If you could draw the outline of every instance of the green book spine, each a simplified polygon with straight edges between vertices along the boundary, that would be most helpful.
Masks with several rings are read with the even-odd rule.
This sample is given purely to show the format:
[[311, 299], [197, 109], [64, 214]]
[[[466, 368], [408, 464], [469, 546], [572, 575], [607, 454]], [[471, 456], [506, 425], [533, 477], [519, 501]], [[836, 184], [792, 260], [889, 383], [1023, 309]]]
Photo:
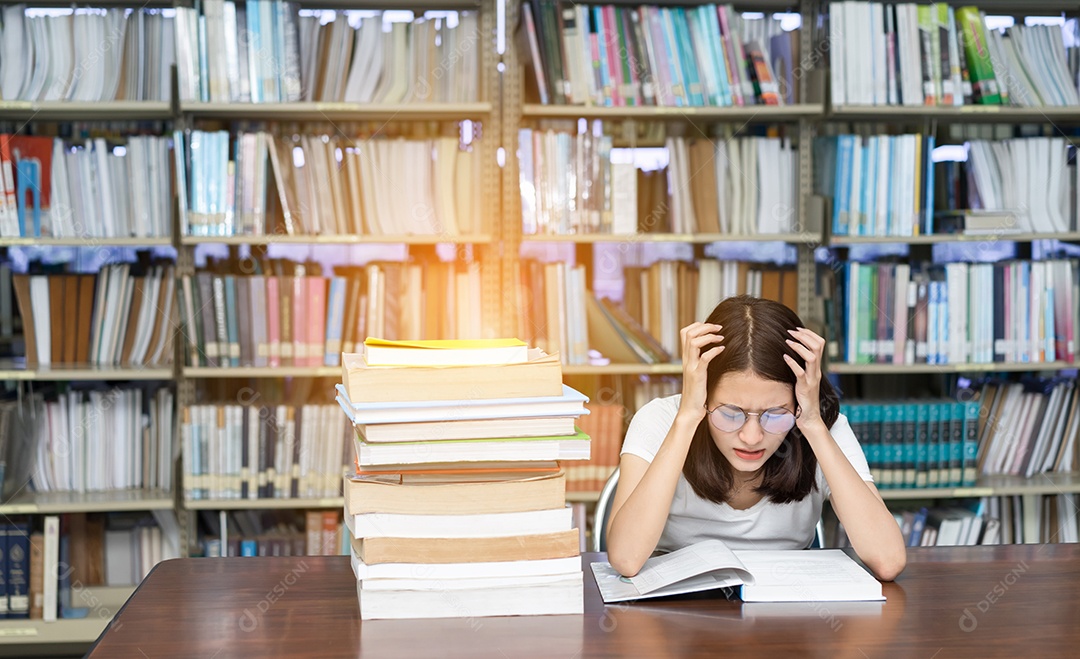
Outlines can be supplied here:
[[917, 430], [916, 426], [919, 406], [915, 404], [904, 404], [901, 408], [903, 435], [903, 479], [902, 486], [906, 488], [912, 488], [916, 486], [917, 472], [917, 454], [918, 450], [917, 439]]
[[973, 90], [974, 99], [977, 104], [994, 105], [1001, 105], [1001, 95], [997, 84], [982, 16], [977, 7], [969, 6], [956, 9], [956, 17], [959, 24], [964, 53], [966, 57]]
[[952, 403], [948, 405], [949, 411], [949, 433], [948, 445], [949, 449], [948, 460], [948, 484], [953, 487], [962, 486], [964, 430], [964, 407], [962, 403]]
[[941, 410], [939, 404], [929, 404], [929, 462], [928, 487], [938, 487], [942, 484], [940, 464], [942, 455], [941, 446]]
[[923, 488], [927, 487], [928, 483], [930, 465], [929, 460], [929, 410], [927, 404], [918, 404], [916, 411], [916, 442], [917, 446], [916, 459], [916, 487]]
[[897, 464], [896, 457], [899, 447], [897, 440], [897, 406], [892, 404], [882, 404], [882, 411], [882, 478], [881, 485], [883, 489], [889, 489], [894, 487], [896, 483], [895, 473]]
[[975, 486], [977, 481], [978, 426], [980, 410], [980, 404], [976, 401], [963, 402], [964, 415], [962, 455], [962, 484], [966, 487]]

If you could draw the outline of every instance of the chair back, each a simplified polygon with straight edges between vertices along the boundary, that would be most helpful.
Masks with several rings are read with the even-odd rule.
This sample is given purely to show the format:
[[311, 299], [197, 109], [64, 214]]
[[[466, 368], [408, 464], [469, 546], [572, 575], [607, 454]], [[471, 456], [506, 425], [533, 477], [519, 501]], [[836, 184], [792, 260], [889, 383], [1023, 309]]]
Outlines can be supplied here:
[[618, 466], [608, 478], [599, 495], [596, 506], [591, 551], [598, 552], [606, 551], [607, 529], [607, 524], [610, 514], [611, 506], [618, 481], [620, 472]]

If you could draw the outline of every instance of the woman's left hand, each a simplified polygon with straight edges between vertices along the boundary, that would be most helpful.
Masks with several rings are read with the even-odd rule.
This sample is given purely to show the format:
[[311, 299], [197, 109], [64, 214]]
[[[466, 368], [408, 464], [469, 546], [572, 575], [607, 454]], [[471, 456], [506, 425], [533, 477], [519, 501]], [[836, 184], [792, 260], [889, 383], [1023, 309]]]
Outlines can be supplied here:
[[826, 341], [820, 336], [807, 328], [799, 328], [795, 330], [788, 330], [794, 339], [787, 339], [788, 344], [794, 352], [800, 355], [805, 360], [805, 368], [800, 366], [789, 354], [783, 354], [784, 359], [796, 377], [795, 393], [799, 411], [797, 425], [803, 432], [813, 424], [821, 422], [820, 409], [820, 400], [821, 362]]

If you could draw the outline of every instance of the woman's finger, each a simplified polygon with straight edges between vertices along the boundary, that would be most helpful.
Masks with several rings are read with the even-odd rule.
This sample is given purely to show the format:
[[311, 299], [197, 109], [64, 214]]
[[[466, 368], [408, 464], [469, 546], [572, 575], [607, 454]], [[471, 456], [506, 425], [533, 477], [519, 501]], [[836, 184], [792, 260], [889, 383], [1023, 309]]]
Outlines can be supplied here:
[[826, 343], [825, 339], [811, 330], [804, 328], [799, 328], [796, 330], [789, 330], [789, 332], [805, 344], [816, 351], [821, 350], [825, 347]]
[[726, 348], [723, 346], [717, 346], [708, 350], [701, 355], [701, 361], [707, 364], [711, 362], [711, 360], [720, 354]]
[[723, 341], [724, 337], [723, 335], [706, 334], [690, 339], [690, 344], [699, 349], [711, 344]]
[[805, 370], [801, 367], [798, 364], [790, 355], [784, 354], [783, 358], [797, 378], [803, 378], [805, 375]]
[[786, 341], [793, 351], [794, 351], [804, 358], [806, 362], [811, 363], [817, 361], [817, 357], [811, 349], [802, 344], [787, 338]]

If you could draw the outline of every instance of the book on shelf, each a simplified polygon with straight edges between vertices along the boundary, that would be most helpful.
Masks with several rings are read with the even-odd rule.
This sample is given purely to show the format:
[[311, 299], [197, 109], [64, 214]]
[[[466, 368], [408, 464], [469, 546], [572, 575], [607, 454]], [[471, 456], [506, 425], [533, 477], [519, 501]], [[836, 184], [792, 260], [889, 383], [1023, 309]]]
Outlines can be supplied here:
[[226, 527], [222, 530], [217, 513], [201, 511], [198, 521], [198, 543], [204, 557], [317, 556], [324, 555], [340, 555], [347, 550], [347, 534], [344, 530], [340, 510], [235, 510], [225, 514]]
[[181, 429], [184, 445], [184, 496], [186, 500], [207, 499], [278, 499], [332, 497], [340, 494], [340, 479], [351, 459], [352, 447], [348, 439], [349, 427], [335, 406], [323, 404], [215, 405], [189, 405], [181, 410]]
[[476, 142], [438, 134], [425, 139], [413, 133], [397, 137], [380, 127], [378, 135], [362, 134], [351, 137], [313, 133], [298, 134], [279, 128], [259, 131], [190, 130], [174, 132], [176, 168], [181, 172], [177, 187], [181, 190], [182, 231], [189, 236], [411, 235], [453, 237], [482, 232], [480, 216], [480, 161]]
[[480, 289], [480, 264], [372, 262], [364, 266], [334, 266], [332, 273], [323, 273], [319, 263], [276, 259], [252, 260], [246, 272], [234, 261], [210, 261], [207, 268], [178, 278], [178, 302], [186, 350], [186, 365], [201, 367], [339, 366], [342, 353], [355, 353], [367, 335], [408, 339], [428, 335], [478, 335], [481, 318]]
[[982, 406], [978, 431], [978, 468], [982, 473], [1019, 475], [1030, 479], [1037, 474], [1053, 472], [1073, 472], [1080, 469], [1080, 453], [1076, 446], [1080, 404], [1075, 379], [1030, 379], [1025, 382], [988, 381], [980, 390], [979, 399]]
[[796, 75], [791, 63], [793, 53], [798, 53], [798, 31], [784, 31], [775, 17], [747, 21], [730, 5], [687, 7], [588, 5], [565, 6], [552, 0], [535, 0], [523, 3], [517, 41], [527, 72], [528, 88], [540, 103], [608, 106], [712, 106], [775, 105], [798, 102]]
[[504, 365], [526, 363], [529, 359], [529, 346], [519, 339], [480, 339], [395, 341], [367, 336], [363, 344], [363, 357], [366, 364], [373, 366], [419, 367], [426, 366]]
[[732, 550], [719, 540], [707, 540], [648, 560], [634, 577], [622, 578], [607, 562], [593, 562], [591, 566], [605, 604], [609, 603], [720, 589], [739, 589], [739, 596], [745, 602], [796, 602], [883, 601], [882, 584], [841, 550]]
[[173, 18], [160, 9], [136, 8], [132, 11], [117, 7], [101, 9], [70, 8], [66, 11], [55, 10], [44, 14], [23, 4], [5, 6], [2, 11], [4, 30], [4, 61], [11, 62], [0, 69], [0, 98], [11, 101], [66, 101], [70, 102], [143, 101], [169, 101], [171, 96], [171, 69], [174, 63]]
[[[612, 136], [545, 129], [521, 128], [518, 139], [519, 171], [523, 233], [527, 235], [672, 233], [685, 234], [703, 233], [753, 236], [795, 232], [798, 152], [787, 137], [728, 137], [724, 139], [665, 137], [660, 170], [649, 172], [627, 160], [625, 150], [612, 157]], [[660, 194], [652, 194], [651, 185], [661, 184]]]
[[828, 6], [830, 77], [833, 104], [864, 106], [933, 106], [1006, 105], [1030, 107], [1069, 106], [1080, 103], [1075, 75], [1075, 46], [1061, 26], [1017, 24], [1002, 28], [990, 27], [985, 13], [975, 6], [954, 8], [944, 4], [919, 5], [911, 4], [830, 2]]
[[468, 11], [404, 20], [390, 13], [376, 12], [356, 19], [343, 12], [301, 12], [299, 3], [264, 0], [241, 2], [209, 0], [199, 8], [178, 7], [176, 22], [177, 63], [181, 101], [228, 103], [338, 102], [366, 104], [441, 103], [467, 103], [479, 100], [479, 55], [472, 47], [480, 36], [477, 12]]
[[[502, 473], [497, 481], [472, 480], [461, 482], [447, 481], [444, 474], [414, 482], [404, 471], [400, 483], [354, 477], [345, 480], [345, 507], [353, 515], [368, 513], [428, 515], [462, 515], [519, 512], [557, 508], [565, 503], [566, 476], [559, 471], [542, 473]], [[531, 465], [541, 463], [518, 463]]]
[[94, 246], [93, 238], [165, 238], [171, 236], [173, 187], [170, 167], [169, 138], [150, 135], [126, 135], [83, 139], [4, 134], [0, 137], [0, 238], [86, 238], [88, 247]]
[[[831, 231], [833, 235], [888, 236], [906, 237], [954, 232], [1000, 234], [1018, 232], [1045, 233], [1074, 231], [1076, 226], [1077, 167], [1069, 163], [1074, 151], [1063, 137], [1010, 137], [1006, 131], [1004, 140], [966, 139], [963, 144], [967, 161], [935, 160], [936, 136], [923, 134], [858, 136], [842, 135], [818, 138], [815, 142], [815, 189], [832, 204]], [[950, 215], [961, 215], [965, 222], [959, 223]], [[1017, 176], [1017, 172], [1030, 172], [1030, 177]]]
[[[884, 363], [901, 364], [959, 364], [1030, 363], [1035, 371], [1040, 363], [1075, 362], [1075, 332], [1080, 323], [1080, 272], [1074, 259], [1052, 259], [1037, 261], [1014, 260], [991, 263], [846, 263], [835, 284], [841, 288], [839, 315], [829, 332], [837, 337], [842, 361], [854, 364]], [[975, 305], [974, 300], [984, 300], [988, 303]]]
[[559, 355], [549, 355], [538, 349], [529, 349], [529, 360], [519, 364], [481, 365], [401, 368], [370, 366], [359, 352], [342, 354], [343, 385], [350, 400], [356, 402], [385, 402], [409, 400], [450, 400], [460, 397], [465, 386], [469, 398], [479, 399], [484, 398], [554, 396], [562, 394], [562, 376]]
[[97, 273], [73, 273], [37, 274], [33, 266], [30, 273], [13, 275], [15, 295], [22, 321], [28, 368], [71, 365], [121, 366], [140, 366], [169, 365], [172, 360], [173, 327], [176, 315], [173, 292], [175, 282], [172, 262], [143, 258], [141, 254], [137, 262], [106, 265]]
[[351, 539], [353, 551], [360, 560], [369, 565], [383, 563], [412, 563], [429, 564], [534, 560], [555, 559], [579, 555], [579, 540], [577, 530], [569, 530], [538, 534], [492, 537], [434, 538], [372, 537]]
[[343, 385], [338, 384], [336, 400], [354, 425], [369, 425], [389, 423], [407, 423], [491, 419], [509, 419], [521, 417], [542, 417], [579, 416], [587, 412], [584, 406], [588, 399], [585, 395], [564, 384], [562, 396], [546, 396], [526, 398], [473, 399], [366, 403], [354, 402], [349, 399]]
[[362, 440], [358, 434], [355, 442], [358, 461], [361, 467], [391, 464], [413, 464], [433, 462], [473, 462], [522, 460], [526, 461], [587, 460], [590, 454], [591, 444], [589, 436], [578, 430], [575, 434], [564, 436], [549, 436], [411, 441], [399, 441], [380, 443], [369, 443]]

